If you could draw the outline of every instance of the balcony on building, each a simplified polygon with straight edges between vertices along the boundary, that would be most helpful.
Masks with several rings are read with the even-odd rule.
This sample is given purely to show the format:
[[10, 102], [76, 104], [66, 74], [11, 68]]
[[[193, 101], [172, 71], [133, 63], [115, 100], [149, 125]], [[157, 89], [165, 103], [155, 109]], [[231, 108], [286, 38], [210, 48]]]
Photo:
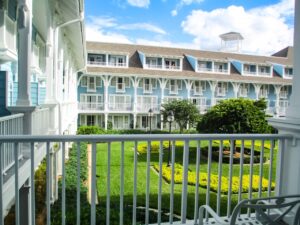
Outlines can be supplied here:
[[138, 51], [139, 57], [144, 69], [164, 70], [178, 71], [182, 71], [182, 64], [183, 56], [175, 56], [155, 54], [143, 53], [145, 52]]
[[243, 66], [243, 75], [257, 75], [257, 65], [255, 64], [244, 63]]
[[192, 85], [192, 94], [195, 95], [203, 95], [203, 92], [206, 91], [206, 82], [204, 81], [194, 81]]
[[192, 96], [191, 101], [196, 107], [201, 114], [203, 114], [208, 111], [209, 106], [208, 106], [206, 97], [193, 97]]
[[128, 54], [126, 53], [88, 53], [87, 65], [89, 66], [100, 67], [123, 67], [128, 68]]
[[104, 107], [103, 96], [99, 94], [80, 94], [80, 100], [78, 104], [78, 110], [81, 112], [88, 112], [95, 111], [95, 112], [104, 110]]
[[153, 113], [159, 113], [160, 111], [160, 105], [158, 104], [158, 100], [157, 96], [152, 96], [138, 95], [137, 98], [137, 106], [136, 106], [138, 114], [139, 113], [148, 113], [150, 109], [151, 109]]
[[258, 76], [268, 76], [268, 77], [272, 76], [272, 66], [268, 65], [258, 65]]
[[0, 62], [3, 63], [10, 61], [16, 61], [18, 57], [17, 54], [17, 28], [16, 13], [10, 5], [12, 4], [16, 4], [16, 1], [11, 0], [13, 1], [5, 1], [6, 5], [1, 9], [0, 10]]
[[169, 89], [169, 94], [176, 95], [179, 93], [179, 90], [182, 90], [182, 81], [180, 80], [176, 80], [172, 79], [170, 80], [169, 80], [167, 84], [167, 88]]
[[211, 73], [209, 72], [216, 73], [225, 74], [229, 74], [229, 69], [230, 65], [229, 62], [225, 61], [214, 60], [206, 59], [199, 59], [197, 62], [196, 72], [200, 72]]
[[131, 101], [131, 97], [130, 95], [116, 94], [111, 94], [110, 96], [109, 94], [109, 99], [108, 108], [110, 111], [119, 112], [125, 112], [132, 111], [133, 109], [133, 105]]
[[137, 87], [142, 88], [143, 94], [152, 94], [153, 92], [157, 87], [157, 81], [156, 79], [148, 78], [141, 78], [139, 82], [139, 86]]

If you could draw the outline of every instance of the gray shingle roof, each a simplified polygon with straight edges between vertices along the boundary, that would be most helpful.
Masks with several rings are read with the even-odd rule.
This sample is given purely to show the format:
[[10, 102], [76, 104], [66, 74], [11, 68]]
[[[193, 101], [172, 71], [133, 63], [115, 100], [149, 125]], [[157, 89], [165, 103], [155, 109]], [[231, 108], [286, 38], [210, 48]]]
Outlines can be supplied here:
[[[185, 55], [190, 55], [199, 58], [203, 58], [219, 60], [229, 60], [233, 59], [245, 62], [250, 62], [260, 64], [269, 63], [273, 63], [285, 65], [293, 65], [291, 54], [287, 55], [290, 57], [267, 56], [263, 56], [240, 54], [234, 53], [220, 52], [186, 49], [165, 47], [147, 46], [142, 45], [92, 42], [87, 42], [87, 52], [106, 52], [117, 53], [119, 52], [128, 53], [129, 57], [129, 68], [88, 67], [87, 68], [87, 73], [92, 74], [116, 74], [140, 76], [157, 77], [187, 78], [205, 80], [212, 80], [237, 81], [258, 83], [283, 84], [290, 84], [293, 82], [289, 79], [283, 79], [274, 72], [273, 77], [270, 78], [266, 77], [241, 76], [231, 65], [230, 75], [207, 73], [199, 73], [194, 71], [187, 59]], [[143, 69], [138, 55], [138, 51], [142, 52], [147, 55], [148, 54], [168, 56], [174, 56], [183, 57], [183, 71], [154, 70], [150, 69]]]

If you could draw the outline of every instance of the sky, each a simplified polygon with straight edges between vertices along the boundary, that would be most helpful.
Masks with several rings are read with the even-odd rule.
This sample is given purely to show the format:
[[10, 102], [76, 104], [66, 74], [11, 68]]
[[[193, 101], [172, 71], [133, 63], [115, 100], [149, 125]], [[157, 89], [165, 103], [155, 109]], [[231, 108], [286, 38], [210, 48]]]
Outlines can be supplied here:
[[218, 35], [229, 32], [238, 32], [242, 35], [244, 39], [242, 43], [242, 52], [246, 53], [264, 55], [269, 55], [293, 44], [294, 0], [85, 0], [86, 40], [91, 41], [123, 43], [186, 48], [216, 51], [220, 50], [221, 46], [221, 39]]

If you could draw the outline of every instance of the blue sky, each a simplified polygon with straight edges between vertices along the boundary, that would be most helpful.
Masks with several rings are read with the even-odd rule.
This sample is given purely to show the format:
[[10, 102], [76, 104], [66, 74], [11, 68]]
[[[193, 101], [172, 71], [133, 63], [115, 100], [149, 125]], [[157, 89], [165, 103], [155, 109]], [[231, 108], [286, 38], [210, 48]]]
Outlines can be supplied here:
[[221, 45], [219, 35], [231, 31], [240, 32], [244, 38], [243, 43], [242, 51], [246, 53], [264, 54], [268, 55], [293, 43], [293, 18], [294, 0], [192, 0], [111, 0], [107, 1], [95, 0], [85, 0], [86, 14], [86, 39], [93, 41], [127, 43], [201, 49], [208, 50], [219, 50]]

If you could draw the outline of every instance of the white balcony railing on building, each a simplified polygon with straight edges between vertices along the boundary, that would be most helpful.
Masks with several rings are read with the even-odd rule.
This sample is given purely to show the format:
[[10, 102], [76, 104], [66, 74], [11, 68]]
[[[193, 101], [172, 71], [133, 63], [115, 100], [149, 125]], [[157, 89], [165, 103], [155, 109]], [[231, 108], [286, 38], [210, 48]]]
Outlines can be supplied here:
[[146, 63], [145, 66], [145, 68], [154, 69], [162, 69], [162, 65], [156, 64], [152, 64]]
[[118, 103], [114, 102], [116, 103], [109, 103], [109, 110], [114, 111], [131, 111], [132, 109], [132, 103], [124, 103], [122, 102]]
[[91, 111], [104, 110], [104, 103], [100, 103], [86, 102], [79, 102], [78, 105], [78, 109], [81, 110]]
[[50, 125], [50, 109], [48, 108], [39, 108], [41, 109], [36, 109], [32, 114], [32, 135], [44, 135], [48, 134], [49, 129]]
[[[61, 143], [63, 156], [65, 155], [66, 143], [71, 142], [77, 143], [77, 168], [72, 175], [77, 182], [74, 197], [77, 203], [73, 207], [77, 209], [77, 215], [73, 216], [73, 224], [81, 224], [81, 207], [88, 207], [90, 211], [89, 220], [91, 225], [95, 225], [100, 216], [106, 218], [106, 224], [116, 223], [123, 224], [125, 216], [131, 220], [131, 224], [145, 224], [166, 222], [170, 224], [180, 219], [180, 224], [198, 224], [198, 211], [200, 204], [210, 205], [218, 215], [223, 215], [230, 218], [234, 205], [246, 198], [251, 199], [255, 197], [272, 196], [274, 185], [269, 181], [274, 181], [276, 168], [275, 154], [286, 151], [286, 141], [293, 138], [289, 135], [243, 134], [211, 134], [193, 135], [119, 135], [67, 136], [0, 136], [0, 143], [11, 143], [16, 146], [28, 142], [31, 146], [31, 158], [34, 158], [35, 152], [33, 147], [35, 143], [46, 143], [47, 148], [46, 163], [46, 200], [45, 198], [47, 224], [51, 225], [51, 199], [52, 165], [50, 155], [50, 147], [52, 143]], [[79, 145], [83, 142], [91, 143], [91, 172], [89, 181], [91, 205], [81, 205], [82, 197], [80, 193], [81, 187], [80, 178], [81, 174], [80, 161], [82, 155]], [[66, 205], [71, 203], [66, 200], [66, 180], [65, 159], [62, 159], [61, 189], [60, 202], [61, 206], [57, 208], [60, 214], [64, 225], [66, 217]], [[98, 210], [96, 215], [97, 184], [101, 181], [96, 179], [105, 179], [102, 188], [106, 198], [105, 210]], [[20, 201], [18, 188], [15, 188], [15, 214], [16, 222], [26, 218], [20, 218]], [[167, 184], [162, 171], [166, 164], [163, 157], [169, 150], [171, 154], [168, 179]], [[30, 188], [30, 196], [31, 214], [35, 220], [35, 188]], [[98, 152], [97, 145], [101, 145], [104, 161], [101, 165], [96, 161]], [[138, 143], [146, 143], [147, 150], [142, 158], [138, 152]], [[138, 191], [143, 183], [145, 203], [138, 202]], [[31, 182], [29, 186], [34, 187], [34, 173], [35, 167], [32, 159], [30, 168], [31, 174]], [[159, 142], [158, 150], [153, 154], [150, 150], [152, 141]], [[235, 163], [234, 142], [239, 148], [239, 160]], [[112, 218], [110, 213], [113, 207], [119, 209], [119, 213], [116, 217]], [[178, 167], [180, 163], [180, 186], [175, 182], [175, 173], [178, 178]], [[20, 178], [19, 171], [15, 170], [15, 184], [17, 185]], [[171, 147], [164, 147], [163, 141], [170, 141]], [[154, 159], [158, 172], [152, 173]], [[134, 145], [129, 151], [125, 147], [130, 142]], [[125, 170], [130, 163], [134, 168], [129, 172]], [[111, 190], [120, 190], [117, 195], [111, 195]], [[125, 162], [125, 157], [129, 153], [131, 162]], [[155, 204], [156, 214], [149, 215]], [[226, 166], [222, 161], [226, 155], [228, 159]], [[113, 157], [117, 153], [121, 155], [117, 160]], [[114, 143], [119, 143], [118, 147], [111, 148]], [[282, 158], [276, 157], [280, 166]], [[0, 191], [3, 189], [1, 176]], [[141, 172], [146, 176], [137, 176]], [[2, 204], [0, 204], [0, 211], [2, 215]], [[195, 183], [190, 187], [192, 179]], [[0, 225], [5, 221], [1, 218]], [[246, 189], [243, 184], [249, 184]], [[130, 210], [124, 209], [130, 205]], [[205, 179], [205, 186], [203, 182], [203, 175]], [[129, 203], [128, 196], [132, 197]], [[202, 147], [205, 142], [207, 147]], [[256, 146], [260, 146], [258, 152]], [[17, 160], [15, 166], [19, 166]], [[227, 191], [224, 195], [224, 187]], [[277, 179], [276, 183], [281, 184]], [[142, 167], [138, 164], [142, 162]], [[223, 150], [226, 145], [226, 151]]]
[[89, 66], [90, 65], [103, 66], [105, 66], [108, 64], [106, 62], [100, 61], [89, 61], [87, 62]]
[[[19, 135], [23, 134], [23, 114], [16, 114], [10, 116], [0, 117], [0, 136], [9, 135]], [[13, 143], [4, 143], [0, 143], [1, 157], [1, 165], [2, 173], [0, 173], [0, 177], [4, 173], [14, 165], [14, 156], [15, 158], [14, 151], [13, 152], [14, 147]], [[22, 158], [22, 154], [21, 147], [20, 145], [18, 148], [18, 159]]]
[[141, 104], [137, 104], [137, 112], [149, 113], [148, 112], [151, 108], [154, 113], [159, 113], [160, 111], [160, 106], [159, 104], [143, 103]]
[[174, 65], [166, 65], [163, 67], [167, 70], [180, 70], [180, 66]]
[[7, 49], [16, 54], [17, 50], [17, 26], [17, 22], [12, 20], [7, 14], [7, 11], [2, 9], [0, 9], [0, 25], [1, 23], [0, 32], [0, 36], [1, 34], [0, 41], [0, 48], [3, 49]]
[[108, 66], [117, 67], [125, 67], [128, 65], [126, 63], [114, 62], [108, 62], [107, 66], [108, 64]]
[[221, 73], [228, 73], [228, 69], [214, 68], [214, 72]]
[[198, 70], [197, 68], [198, 72], [212, 72], [213, 70], [213, 69], [208, 67], [204, 67], [198, 66]]
[[247, 75], [257, 75], [257, 72], [255, 71], [244, 70], [243, 73]]

